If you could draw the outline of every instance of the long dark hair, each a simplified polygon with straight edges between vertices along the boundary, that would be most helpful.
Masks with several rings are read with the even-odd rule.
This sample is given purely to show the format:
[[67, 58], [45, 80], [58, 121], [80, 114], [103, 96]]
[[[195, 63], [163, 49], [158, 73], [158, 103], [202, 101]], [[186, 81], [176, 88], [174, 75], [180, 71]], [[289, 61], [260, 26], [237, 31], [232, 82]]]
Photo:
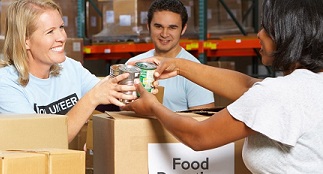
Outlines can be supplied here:
[[274, 60], [272, 65], [275, 70], [286, 71], [292, 71], [297, 68], [304, 68], [314, 72], [318, 72], [323, 70], [323, 0], [264, 0], [263, 8], [262, 25], [264, 29], [274, 41], [276, 45], [276, 49], [273, 54]]

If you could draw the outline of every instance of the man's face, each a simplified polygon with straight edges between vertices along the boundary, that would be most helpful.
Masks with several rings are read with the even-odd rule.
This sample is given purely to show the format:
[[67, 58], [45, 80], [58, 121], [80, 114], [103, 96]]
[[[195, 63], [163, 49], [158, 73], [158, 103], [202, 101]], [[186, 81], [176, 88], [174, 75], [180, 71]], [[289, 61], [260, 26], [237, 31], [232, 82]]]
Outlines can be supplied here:
[[159, 11], [154, 13], [152, 20], [150, 24], [150, 32], [151, 38], [155, 46], [156, 54], [169, 54], [170, 52], [177, 51], [180, 47], [179, 43], [181, 35], [185, 33], [186, 27], [182, 28], [182, 23], [180, 15], [169, 11]]

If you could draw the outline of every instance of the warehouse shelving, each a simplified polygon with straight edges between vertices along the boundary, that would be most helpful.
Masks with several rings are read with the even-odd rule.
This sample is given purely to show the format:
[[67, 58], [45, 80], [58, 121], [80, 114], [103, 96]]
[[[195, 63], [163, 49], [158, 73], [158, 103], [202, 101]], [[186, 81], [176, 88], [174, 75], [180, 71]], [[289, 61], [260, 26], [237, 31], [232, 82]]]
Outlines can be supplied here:
[[[253, 26], [254, 32], [250, 37], [242, 26], [234, 16], [223, 0], [219, 0], [239, 29], [242, 35], [236, 36], [230, 36], [219, 39], [208, 39], [206, 16], [207, 6], [207, 0], [199, 0], [199, 33], [198, 39], [186, 40], [181, 40], [180, 44], [184, 48], [189, 51], [199, 59], [202, 63], [206, 63], [209, 57], [237, 57], [248, 56], [253, 57], [252, 72], [255, 76], [258, 72], [258, 63], [260, 56], [258, 52], [260, 45], [258, 40], [255, 34], [258, 30], [258, 7], [259, 3], [258, 0], [247, 0], [252, 2], [252, 4], [244, 15], [245, 16], [252, 12], [253, 20]], [[84, 46], [84, 59], [89, 60], [99, 60], [99, 59], [108, 61], [112, 60], [127, 59], [133, 56], [153, 48], [153, 43], [118, 42], [118, 43], [89, 44]], [[79, 20], [79, 26], [81, 26], [78, 32], [80, 37], [85, 38], [84, 31], [84, 10], [83, 6], [86, 0], [78, 0], [79, 10], [80, 15]]]

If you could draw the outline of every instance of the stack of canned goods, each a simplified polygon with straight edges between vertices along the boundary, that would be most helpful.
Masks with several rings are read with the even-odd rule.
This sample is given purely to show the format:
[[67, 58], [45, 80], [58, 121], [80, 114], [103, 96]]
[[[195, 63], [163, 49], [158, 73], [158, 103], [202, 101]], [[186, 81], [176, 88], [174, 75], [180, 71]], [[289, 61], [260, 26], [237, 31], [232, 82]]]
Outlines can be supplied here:
[[[110, 69], [110, 76], [115, 77], [121, 74], [125, 73], [129, 73], [129, 77], [119, 82], [119, 84], [126, 85], [132, 85], [134, 84], [134, 80], [139, 78], [140, 81], [145, 89], [149, 92], [151, 92], [153, 88], [152, 83], [154, 81], [154, 77], [153, 74], [156, 68], [156, 65], [152, 63], [144, 62], [138, 62], [137, 61], [136, 66], [121, 64], [116, 64], [111, 66]], [[126, 94], [131, 95], [137, 95], [135, 91], [128, 91], [124, 93]], [[133, 101], [125, 100], [120, 100], [125, 103], [129, 103]]]

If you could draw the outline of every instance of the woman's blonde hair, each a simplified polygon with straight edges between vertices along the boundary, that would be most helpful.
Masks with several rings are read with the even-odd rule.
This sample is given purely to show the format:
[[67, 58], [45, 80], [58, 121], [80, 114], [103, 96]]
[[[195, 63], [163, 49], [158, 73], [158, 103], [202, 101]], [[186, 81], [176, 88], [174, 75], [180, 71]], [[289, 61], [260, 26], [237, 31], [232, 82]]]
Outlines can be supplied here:
[[[22, 86], [26, 86], [29, 81], [29, 73], [27, 51], [25, 43], [28, 38], [35, 32], [37, 25], [36, 25], [38, 17], [46, 10], [51, 9], [58, 10], [62, 16], [62, 12], [60, 8], [54, 1], [50, 0], [17, 0], [9, 5], [7, 12], [6, 21], [6, 26], [5, 39], [4, 43], [3, 52], [4, 56], [0, 63], [0, 67], [12, 65], [15, 67], [19, 75], [18, 81]], [[61, 68], [57, 63], [50, 68], [50, 74], [54, 76], [59, 75]]]

